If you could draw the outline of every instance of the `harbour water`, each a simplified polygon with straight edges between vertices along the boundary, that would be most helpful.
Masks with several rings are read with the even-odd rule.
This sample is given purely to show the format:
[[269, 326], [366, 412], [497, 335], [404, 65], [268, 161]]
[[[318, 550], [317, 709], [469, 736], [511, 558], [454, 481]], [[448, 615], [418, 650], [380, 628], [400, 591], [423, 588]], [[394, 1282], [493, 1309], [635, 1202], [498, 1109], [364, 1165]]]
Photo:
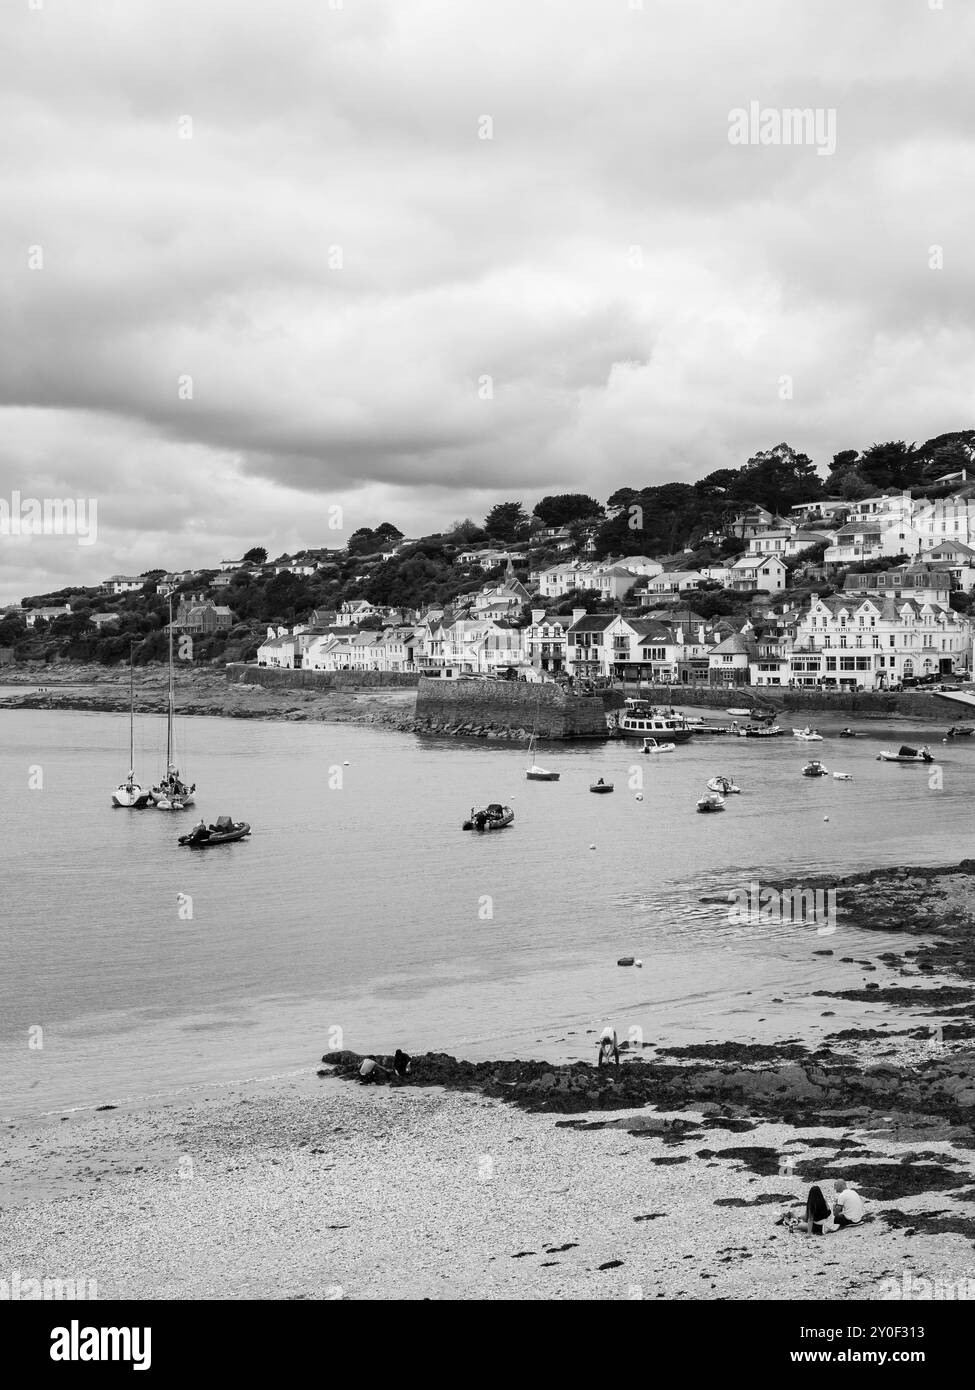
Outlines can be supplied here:
[[[898, 733], [875, 728], [854, 741], [697, 739], [667, 755], [641, 756], [639, 742], [541, 747], [537, 760], [562, 772], [559, 783], [528, 783], [524, 749], [508, 744], [423, 739], [367, 726], [197, 718], [181, 723], [181, 770], [198, 783], [197, 805], [184, 816], [111, 809], [110, 794], [127, 769], [127, 720], [103, 713], [0, 711], [0, 816], [4, 884], [0, 952], [0, 1114], [33, 1113], [122, 1100], [311, 1064], [331, 1045], [363, 1051], [443, 1051], [466, 1057], [592, 1057], [596, 1032], [607, 1022], [654, 1045], [830, 1031], [864, 1008], [813, 997], [813, 991], [863, 983], [861, 966], [841, 961], [904, 947], [901, 939], [839, 926], [827, 940], [808, 925], [736, 927], [723, 904], [700, 901], [776, 878], [890, 865], [954, 863], [971, 853], [970, 802], [975, 739], [933, 746], [939, 769], [879, 764], [876, 753], [901, 741]], [[254, 834], [243, 843], [195, 853], [176, 840], [196, 819], [225, 813], [251, 821]], [[460, 827], [471, 806], [499, 800], [515, 808], [515, 826], [494, 835], [464, 834]], [[743, 788], [719, 817], [694, 813], [707, 777], [731, 773]], [[163, 720], [140, 719], [137, 773], [147, 783], [158, 774]], [[799, 769], [811, 754], [855, 780], [803, 779]], [[592, 797], [587, 786], [599, 775], [616, 783], [613, 796]], [[643, 960], [642, 969], [616, 966], [626, 953]]]

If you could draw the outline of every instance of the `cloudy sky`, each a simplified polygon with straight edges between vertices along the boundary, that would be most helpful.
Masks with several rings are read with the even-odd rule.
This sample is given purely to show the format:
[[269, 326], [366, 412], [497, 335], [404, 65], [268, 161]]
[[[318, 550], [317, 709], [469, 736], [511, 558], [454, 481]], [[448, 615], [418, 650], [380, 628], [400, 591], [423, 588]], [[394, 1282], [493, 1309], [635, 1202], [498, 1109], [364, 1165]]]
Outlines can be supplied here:
[[[0, 602], [113, 573], [208, 564], [260, 542], [271, 551], [342, 542], [355, 527], [388, 519], [415, 535], [517, 495], [531, 506], [543, 492], [584, 490], [602, 499], [619, 485], [697, 477], [786, 439], [824, 465], [835, 450], [973, 426], [971, 71], [975, 6], [951, 0], [681, 0], [365, 0], [45, 0], [38, 10], [19, 0], [0, 17], [0, 268], [0, 496], [97, 499], [97, 544], [81, 547], [73, 537], [0, 537]], [[729, 143], [730, 112], [835, 109], [835, 146]], [[343, 507], [344, 531], [328, 530], [329, 507]]]

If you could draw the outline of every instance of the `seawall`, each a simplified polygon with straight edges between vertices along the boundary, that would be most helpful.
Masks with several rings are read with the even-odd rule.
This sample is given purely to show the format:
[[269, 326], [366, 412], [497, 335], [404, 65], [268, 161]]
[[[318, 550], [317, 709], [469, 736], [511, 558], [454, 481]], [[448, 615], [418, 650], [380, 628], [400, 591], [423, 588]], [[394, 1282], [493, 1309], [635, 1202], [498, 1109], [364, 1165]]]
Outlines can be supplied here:
[[606, 712], [623, 702], [617, 691], [595, 696], [575, 696], [550, 683], [543, 684], [475, 679], [445, 679], [420, 677], [416, 708], [416, 728], [418, 732], [458, 734], [477, 737], [504, 737], [523, 736], [535, 728], [539, 736], [549, 739], [603, 738], [608, 734]]
[[226, 681], [236, 684], [260, 685], [272, 689], [299, 688], [303, 689], [336, 690], [383, 687], [394, 688], [416, 688], [421, 677], [414, 673], [367, 671], [342, 671], [332, 672], [312, 670], [263, 667], [241, 663], [228, 663], [225, 668]]
[[[854, 715], [860, 718], [887, 719], [898, 716], [925, 719], [937, 724], [967, 723], [975, 713], [958, 704], [938, 698], [932, 694], [875, 692], [829, 693], [806, 689], [792, 689], [777, 687], [731, 686], [724, 688], [709, 686], [660, 685], [640, 688], [640, 696], [655, 704], [725, 709], [738, 706], [769, 705], [782, 712], [831, 713]], [[632, 685], [627, 693], [636, 693]]]

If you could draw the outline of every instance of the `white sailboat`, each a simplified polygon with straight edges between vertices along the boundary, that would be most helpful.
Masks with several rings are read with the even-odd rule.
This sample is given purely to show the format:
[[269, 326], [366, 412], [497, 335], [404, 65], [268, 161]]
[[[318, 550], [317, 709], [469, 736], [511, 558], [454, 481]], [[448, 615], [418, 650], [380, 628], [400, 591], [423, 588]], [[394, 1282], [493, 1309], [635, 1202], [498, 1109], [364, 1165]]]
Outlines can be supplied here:
[[179, 769], [175, 766], [173, 742], [175, 702], [174, 687], [172, 598], [169, 599], [169, 686], [168, 691], [166, 773], [158, 785], [152, 789], [151, 797], [156, 808], [162, 810], [177, 811], [185, 809], [192, 805], [194, 800], [195, 784], [187, 786], [180, 776]]
[[528, 765], [526, 769], [526, 776], [527, 780], [546, 781], [556, 781], [560, 779], [560, 773], [547, 770], [537, 764], [535, 760], [536, 754], [536, 736], [534, 724], [528, 748]]
[[132, 649], [130, 645], [130, 754], [129, 761], [130, 765], [126, 780], [118, 786], [112, 796], [112, 803], [115, 808], [143, 809], [151, 802], [150, 792], [135, 781], [134, 770], [134, 671]]

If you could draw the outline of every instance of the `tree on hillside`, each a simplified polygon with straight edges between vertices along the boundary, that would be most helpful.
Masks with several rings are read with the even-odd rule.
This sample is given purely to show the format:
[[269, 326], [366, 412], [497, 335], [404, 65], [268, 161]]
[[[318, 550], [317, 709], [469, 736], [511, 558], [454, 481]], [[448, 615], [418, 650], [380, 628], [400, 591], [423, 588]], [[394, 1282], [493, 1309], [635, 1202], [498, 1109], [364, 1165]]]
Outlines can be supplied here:
[[890, 441], [880, 444], [874, 444], [862, 452], [857, 471], [874, 490], [908, 488], [920, 480], [923, 462], [918, 455], [915, 444], [908, 445], [903, 441]]
[[266, 563], [268, 553], [265, 547], [259, 546], [255, 546], [248, 550], [242, 557], [244, 562], [259, 565]]
[[486, 539], [486, 534], [483, 528], [470, 518], [465, 518], [451, 524], [448, 528], [446, 533], [452, 541], [466, 546]]
[[822, 496], [823, 485], [810, 458], [784, 442], [771, 449], [761, 451], [751, 457], [741, 470], [734, 490], [739, 500], [763, 506], [774, 513], [787, 513], [792, 506]]
[[490, 539], [506, 542], [513, 541], [526, 534], [528, 529], [528, 518], [521, 503], [516, 501], [510, 501], [497, 504], [489, 512], [484, 523], [484, 530]]
[[575, 521], [603, 518], [605, 508], [592, 498], [584, 494], [570, 493], [544, 496], [534, 507], [533, 514], [547, 527], [565, 526]]
[[348, 556], [372, 554], [387, 547], [391, 541], [402, 539], [403, 532], [390, 523], [384, 522], [374, 529], [363, 526], [352, 533], [347, 544]]

